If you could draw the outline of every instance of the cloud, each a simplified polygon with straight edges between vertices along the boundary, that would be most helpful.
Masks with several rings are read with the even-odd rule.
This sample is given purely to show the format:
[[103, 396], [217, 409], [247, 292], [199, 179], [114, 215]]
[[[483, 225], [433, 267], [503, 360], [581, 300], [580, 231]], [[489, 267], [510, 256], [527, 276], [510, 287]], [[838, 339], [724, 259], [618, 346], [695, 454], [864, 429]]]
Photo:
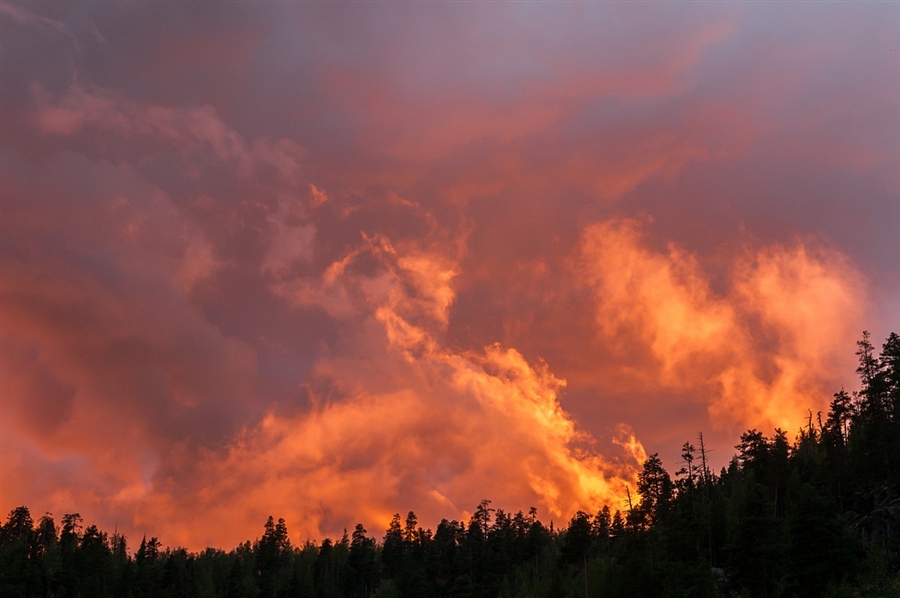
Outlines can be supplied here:
[[[300, 260], [308, 262], [312, 261], [313, 255], [313, 244], [315, 233], [315, 226], [307, 221], [303, 213], [304, 203], [298, 199], [288, 198], [283, 198], [278, 209], [270, 212], [267, 218], [267, 224], [275, 231], [270, 237], [270, 245], [261, 265], [262, 272], [280, 278], [286, 275], [294, 264]], [[317, 202], [318, 196], [313, 192], [312, 206]]]
[[[105, 511], [128, 527], [133, 508], [171, 468], [201, 447], [222, 446], [239, 431], [247, 417], [256, 422], [267, 410], [261, 399], [256, 338], [242, 338], [209, 319], [203, 304], [237, 273], [258, 273], [262, 263], [290, 262], [309, 253], [303, 246], [283, 241], [285, 232], [297, 227], [278, 209], [288, 201], [302, 201], [294, 195], [301, 179], [299, 146], [288, 142], [246, 141], [207, 109], [181, 109], [136, 103], [108, 90], [73, 85], [59, 98], [35, 86], [34, 122], [43, 138], [57, 138], [71, 148], [46, 160], [30, 161], [14, 150], [4, 151], [2, 380], [4, 422], [14, 422], [15, 434], [4, 434], [4, 503], [47, 501], [46, 508], [58, 512], [75, 509]], [[261, 197], [256, 203], [217, 190], [215, 175], [230, 168], [235, 186], [252, 184]], [[236, 260], [233, 252], [241, 247], [240, 230], [260, 231], [242, 243], [252, 257]], [[57, 474], [74, 461], [78, 475]], [[31, 480], [35, 470], [48, 471], [48, 478]], [[169, 163], [159, 170], [153, 159]]]
[[808, 409], [825, 406], [830, 389], [823, 384], [837, 371], [851, 371], [849, 351], [868, 310], [864, 279], [840, 252], [799, 240], [788, 246], [776, 245], [747, 250], [731, 264], [724, 290], [715, 292], [697, 257], [671, 243], [664, 251], [649, 248], [640, 220], [616, 219], [586, 227], [575, 266], [595, 295], [597, 333], [616, 349], [637, 359], [636, 375], [652, 376], [661, 387], [699, 389], [715, 424], [734, 430], [754, 427], [767, 430], [777, 426], [789, 431], [798, 429]]
[[[140, 521], [179, 521], [163, 528], [166, 537], [178, 542], [228, 544], [253, 533], [267, 510], [283, 515], [299, 537], [333, 535], [356, 517], [371, 529], [385, 529], [394, 511], [413, 507], [423, 520], [462, 516], [485, 496], [514, 510], [534, 505], [556, 520], [568, 518], [578, 509], [594, 511], [604, 504], [618, 505], [635, 481], [643, 449], [626, 426], [618, 431], [623, 452], [611, 446], [601, 455], [591, 437], [560, 406], [558, 397], [565, 385], [542, 364], [529, 364], [518, 351], [495, 344], [478, 351], [456, 351], [439, 342], [453, 298], [453, 268], [443, 256], [398, 250], [386, 239], [369, 239], [363, 249], [351, 253], [325, 285], [343, 287], [355, 309], [348, 311], [361, 330], [344, 356], [320, 360], [312, 377], [313, 409], [290, 417], [272, 412], [221, 451], [208, 451], [169, 494], [164, 485], [138, 507]], [[379, 268], [367, 274], [355, 273], [352, 267], [367, 252], [379, 262]], [[189, 504], [182, 499], [185, 482], [192, 487]], [[226, 531], [216, 522], [227, 516], [231, 522]], [[319, 394], [318, 388], [330, 388], [332, 396]]]
[[897, 319], [898, 180], [897, 35], [888, 5], [808, 7], [597, 4], [448, 4], [437, 7], [352, 4], [138, 4], [18, 5], [3, 5], [2, 142], [0, 384], [3, 434], [0, 507], [73, 512], [120, 532], [159, 534], [166, 543], [227, 545], [257, 534], [266, 515], [286, 516], [294, 537], [337, 533], [361, 519], [375, 534], [394, 511], [413, 508], [426, 524], [461, 515], [487, 497], [503, 508], [535, 507], [554, 519], [618, 498], [648, 449], [673, 464], [683, 443], [702, 430], [715, 462], [727, 462], [737, 433], [749, 427], [796, 429], [843, 384], [853, 389], [853, 342], [864, 327], [877, 337]]
[[246, 176], [261, 163], [271, 167], [282, 181], [295, 181], [301, 171], [300, 162], [304, 152], [298, 145], [287, 140], [270, 143], [261, 138], [251, 145], [238, 133], [223, 123], [212, 106], [186, 108], [148, 105], [131, 101], [107, 89], [86, 87], [75, 82], [60, 98], [55, 98], [38, 84], [33, 85], [36, 123], [40, 132], [50, 135], [72, 136], [86, 129], [95, 129], [108, 136], [113, 143], [126, 143], [128, 148], [141, 147], [144, 160], [147, 152], [157, 152], [167, 148], [177, 149], [185, 156], [197, 157], [209, 154], [218, 161], [234, 164], [241, 175]]
[[31, 27], [47, 31], [70, 38], [74, 40], [75, 38], [70, 29], [63, 23], [57, 20], [42, 16], [23, 9], [13, 4], [5, 3], [0, 6], [0, 14], [18, 25]]

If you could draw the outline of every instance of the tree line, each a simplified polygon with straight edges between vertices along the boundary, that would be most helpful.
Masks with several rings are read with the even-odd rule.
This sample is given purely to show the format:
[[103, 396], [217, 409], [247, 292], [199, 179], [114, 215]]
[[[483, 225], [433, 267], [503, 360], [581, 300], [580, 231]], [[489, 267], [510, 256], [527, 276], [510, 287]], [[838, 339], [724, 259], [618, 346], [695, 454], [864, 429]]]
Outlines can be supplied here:
[[507, 598], [519, 597], [744, 596], [778, 597], [900, 596], [900, 336], [891, 332], [878, 354], [866, 331], [857, 343], [859, 392], [835, 392], [827, 413], [812, 414], [792, 442], [780, 428], [767, 435], [754, 429], [741, 434], [734, 458], [717, 473], [709, 469], [703, 437], [685, 443], [673, 478], [655, 453], [643, 464], [634, 495], [618, 508], [576, 513], [564, 528], [542, 523], [536, 511], [509, 513], [482, 500], [468, 521], [442, 520], [433, 531], [420, 525], [415, 514], [395, 515], [382, 537], [373, 536], [360, 524], [339, 539], [291, 545], [285, 520], [269, 517], [259, 538], [227, 551], [211, 548], [195, 554], [182, 548], [162, 548], [159, 538], [146, 536], [132, 552], [123, 535], [84, 525], [79, 514], [65, 514], [58, 525], [48, 512], [35, 522], [26, 506], [14, 509], [0, 530], [0, 595], [7, 597], [306, 597], [438, 597]]

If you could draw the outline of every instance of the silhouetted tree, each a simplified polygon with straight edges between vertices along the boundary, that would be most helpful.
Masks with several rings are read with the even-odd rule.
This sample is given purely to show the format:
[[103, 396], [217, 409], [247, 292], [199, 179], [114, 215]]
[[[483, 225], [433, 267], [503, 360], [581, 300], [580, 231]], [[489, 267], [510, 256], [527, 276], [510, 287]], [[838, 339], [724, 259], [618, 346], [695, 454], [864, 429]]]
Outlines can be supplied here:
[[651, 525], [659, 521], [666, 513], [673, 497], [674, 486], [668, 473], [663, 466], [657, 453], [653, 453], [645, 462], [642, 470], [638, 477], [638, 484], [637, 489], [641, 499], [638, 510], [640, 514], [639, 519], [642, 526]]

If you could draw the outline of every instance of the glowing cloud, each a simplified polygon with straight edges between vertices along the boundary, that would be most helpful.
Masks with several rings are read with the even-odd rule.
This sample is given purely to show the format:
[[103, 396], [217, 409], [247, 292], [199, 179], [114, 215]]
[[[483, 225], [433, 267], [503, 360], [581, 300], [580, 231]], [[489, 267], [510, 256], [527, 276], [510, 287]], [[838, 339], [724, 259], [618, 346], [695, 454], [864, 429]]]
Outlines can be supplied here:
[[876, 338], [900, 321], [897, 190], [900, 183], [899, 54], [894, 6], [882, 3], [772, 6], [766, 4], [492, 3], [395, 4], [365, 3], [2, 3], [0, 21], [0, 228], [0, 513], [26, 503], [34, 512], [73, 513], [135, 539], [146, 532], [169, 544], [229, 546], [258, 534], [268, 514], [285, 517], [296, 540], [338, 533], [360, 520], [377, 535], [397, 510], [414, 509], [424, 526], [466, 514], [485, 497], [506, 510], [535, 506], [554, 520], [619, 501], [648, 450], [661, 453], [670, 469], [679, 446], [702, 429], [719, 465], [729, 459], [736, 433], [750, 427], [795, 430], [845, 382], [853, 390], [853, 343], [864, 327]]
[[642, 374], [653, 376], [665, 387], [702, 388], [714, 422], [731, 429], [780, 427], [793, 432], [804, 419], [808, 409], [823, 405], [829, 395], [822, 383], [834, 370], [851, 370], [852, 355], [841, 347], [851, 346], [864, 318], [866, 303], [863, 279], [839, 251], [811, 247], [800, 241], [789, 247], [774, 245], [753, 251], [748, 248], [734, 263], [724, 292], [715, 293], [697, 258], [671, 243], [665, 252], [649, 249], [638, 220], [619, 219], [589, 226], [584, 232], [576, 268], [595, 293], [598, 333], [620, 349], [639, 353], [642, 347], [653, 359]]
[[[372, 529], [385, 528], [394, 511], [413, 505], [423, 520], [465, 515], [465, 511], [487, 495], [500, 505], [524, 509], [533, 504], [558, 520], [568, 518], [578, 509], [594, 511], [604, 504], [619, 505], [646, 454], [627, 427], [620, 427], [618, 442], [626, 450], [598, 453], [591, 439], [559, 405], [558, 394], [566, 383], [552, 375], [545, 364], [531, 365], [516, 351], [493, 344], [478, 352], [452, 350], [438, 341], [453, 299], [453, 268], [445, 258], [420, 252], [404, 254], [384, 238], [372, 239], [330, 269], [323, 286], [343, 288], [341, 297], [352, 297], [354, 319], [365, 313], [354, 343], [353, 359], [325, 359], [316, 366], [315, 385], [337, 392], [337, 398], [315, 395], [311, 412], [295, 415], [272, 413], [221, 452], [208, 452], [193, 471], [189, 504], [176, 493], [154, 492], [140, 507], [142, 522], [180, 520], [190, 510], [203, 516], [189, 522], [187, 534], [179, 530], [183, 522], [164, 531], [179, 542], [234, 542], [253, 532], [267, 509], [282, 514], [300, 537], [339, 533], [355, 516]], [[353, 274], [354, 263], [363, 253], [377, 260], [380, 268], [366, 275]], [[311, 295], [305, 286], [299, 306], [309, 306]], [[226, 515], [231, 523], [225, 531], [216, 522]], [[330, 291], [317, 294], [318, 300], [330, 302]]]

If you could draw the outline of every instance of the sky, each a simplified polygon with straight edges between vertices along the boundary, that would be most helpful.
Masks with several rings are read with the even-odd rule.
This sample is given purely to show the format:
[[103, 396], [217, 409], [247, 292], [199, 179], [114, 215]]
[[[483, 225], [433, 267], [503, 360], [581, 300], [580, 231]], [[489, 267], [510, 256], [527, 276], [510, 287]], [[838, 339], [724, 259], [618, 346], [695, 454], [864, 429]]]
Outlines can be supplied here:
[[510, 512], [536, 507], [541, 520], [564, 524], [578, 510], [621, 509], [647, 454], [657, 453], [674, 476], [682, 444], [703, 438], [714, 468], [727, 464], [742, 431], [784, 429], [792, 439], [842, 388], [857, 389], [855, 343], [868, 329], [877, 348], [900, 324], [900, 8], [895, 2], [741, 3], [420, 2], [260, 3], [2, 2], [0, 17], [0, 511], [27, 504], [34, 515], [79, 512], [87, 522], [126, 534], [133, 548], [145, 534], [172, 546], [229, 548], [260, 535], [267, 516], [284, 517], [294, 543], [336, 536], [360, 522], [379, 539], [393, 514], [414, 510], [423, 526], [434, 528], [441, 518], [466, 520], [483, 498]]

